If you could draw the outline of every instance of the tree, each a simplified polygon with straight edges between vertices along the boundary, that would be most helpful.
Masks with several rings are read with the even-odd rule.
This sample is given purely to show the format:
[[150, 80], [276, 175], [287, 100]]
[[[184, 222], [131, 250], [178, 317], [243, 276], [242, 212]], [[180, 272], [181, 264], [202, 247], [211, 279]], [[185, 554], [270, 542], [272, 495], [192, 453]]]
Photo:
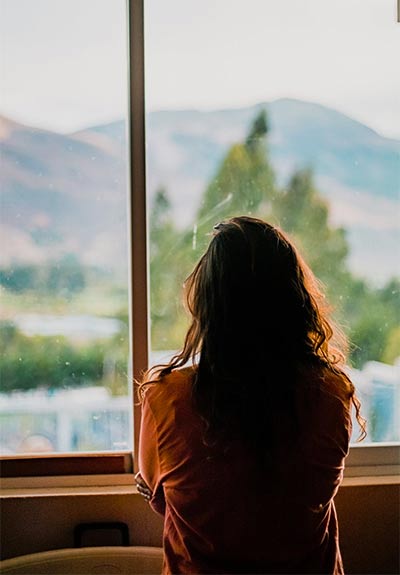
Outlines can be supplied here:
[[11, 268], [0, 270], [0, 284], [7, 290], [17, 293], [21, 293], [35, 288], [38, 280], [38, 268], [32, 265], [16, 265]]
[[197, 258], [203, 250], [208, 242], [208, 235], [214, 224], [223, 219], [237, 215], [263, 213], [268, 215], [275, 192], [275, 178], [273, 170], [268, 158], [267, 137], [269, 128], [266, 110], [262, 109], [254, 120], [244, 141], [234, 144], [228, 151], [221, 163], [216, 174], [205, 191], [196, 219], [198, 241], [194, 251]]
[[289, 233], [315, 274], [323, 283], [326, 289], [329, 302], [333, 305], [335, 318], [348, 334], [351, 345], [351, 361], [355, 367], [360, 367], [368, 360], [384, 361], [385, 353], [392, 357], [395, 352], [391, 349], [386, 353], [390, 333], [398, 323], [399, 295], [399, 281], [392, 280], [388, 285], [381, 289], [371, 288], [363, 279], [355, 277], [349, 269], [347, 259], [349, 248], [345, 232], [342, 228], [335, 228], [329, 222], [329, 205], [314, 185], [312, 170], [303, 168], [293, 174], [286, 189], [277, 194], [274, 206], [274, 216], [281, 227]]
[[400, 281], [395, 279], [390, 280], [386, 285], [379, 289], [368, 286], [365, 282], [351, 278], [347, 286], [347, 295], [345, 299], [343, 312], [350, 326], [349, 333], [351, 341], [355, 344], [352, 354], [352, 361], [356, 367], [361, 367], [366, 361], [373, 360], [393, 363], [400, 355], [398, 327], [400, 323]]
[[58, 260], [49, 262], [41, 265], [16, 265], [9, 269], [4, 269], [0, 270], [0, 284], [7, 290], [17, 293], [23, 293], [29, 291], [34, 291], [38, 294], [46, 295], [53, 295], [62, 294], [63, 296], [70, 297], [75, 294], [80, 292], [86, 287], [86, 274], [87, 270], [80, 262], [76, 255], [72, 254], [66, 254]]
[[186, 327], [185, 320], [180, 312], [179, 298], [182, 282], [206, 247], [214, 224], [230, 216], [245, 214], [261, 217], [279, 225], [287, 232], [327, 291], [328, 301], [333, 304], [335, 317], [348, 334], [353, 345], [351, 358], [354, 365], [359, 368], [368, 360], [394, 361], [397, 355], [398, 333], [395, 329], [399, 322], [399, 281], [394, 280], [382, 289], [371, 288], [363, 279], [355, 277], [349, 269], [347, 259], [349, 248], [345, 230], [330, 223], [330, 205], [315, 186], [312, 169], [300, 169], [293, 173], [286, 188], [279, 190], [275, 187], [275, 176], [269, 161], [267, 143], [268, 119], [264, 109], [254, 120], [244, 141], [231, 146], [212, 180], [205, 190], [194, 225], [182, 232], [175, 229], [170, 211], [171, 207], [165, 190], [158, 190], [150, 220], [151, 272], [152, 282], [151, 291], [152, 349], [177, 349], [182, 343]]
[[21, 333], [11, 324], [1, 322], [0, 327], [0, 348], [8, 350], [3, 357], [0, 371], [1, 389], [3, 393], [19, 390], [27, 390], [42, 387], [52, 389], [68, 386], [75, 387], [87, 384], [102, 383], [105, 348], [98, 343], [79, 347], [71, 344], [64, 337], [56, 337], [38, 336], [30, 337]]
[[150, 275], [151, 279], [150, 292], [151, 346], [153, 350], [173, 350], [178, 348], [181, 344], [186, 325], [183, 317], [179, 314], [180, 302], [180, 293], [186, 268], [182, 264], [185, 257], [183, 241], [183, 234], [175, 228], [171, 213], [171, 204], [165, 189], [161, 188], [156, 191], [153, 207], [150, 216]]
[[400, 356], [400, 325], [391, 330], [388, 335], [386, 345], [384, 351], [382, 355], [382, 359], [385, 363], [392, 364], [399, 360]]
[[183, 281], [193, 268], [208, 244], [213, 225], [225, 218], [235, 215], [245, 214], [268, 213], [274, 193], [274, 173], [268, 159], [266, 139], [268, 132], [268, 121], [266, 111], [262, 109], [254, 120], [244, 141], [231, 146], [212, 180], [205, 190], [194, 224], [182, 231], [175, 229], [170, 212], [171, 208], [166, 191], [162, 188], [157, 191], [150, 219], [150, 245], [151, 301], [151, 333], [153, 349], [178, 349], [182, 344], [187, 326], [187, 318], [181, 313], [182, 307], [180, 299]]
[[344, 279], [348, 277], [347, 260], [349, 249], [344, 229], [332, 227], [329, 223], [329, 204], [315, 187], [312, 170], [304, 169], [295, 172], [292, 176], [286, 189], [276, 196], [273, 213], [276, 220], [282, 228], [291, 236], [315, 274], [327, 287], [330, 295], [334, 295]]
[[77, 257], [73, 254], [66, 254], [58, 261], [50, 263], [47, 270], [46, 278], [46, 282], [42, 287], [43, 292], [49, 292], [55, 295], [60, 294], [70, 297], [74, 294], [81, 292], [85, 288], [86, 282], [84, 270]]
[[265, 108], [264, 107], [256, 117], [251, 127], [246, 140], [246, 147], [254, 152], [258, 153], [258, 151], [265, 152], [263, 149], [264, 145], [264, 141], [269, 131], [269, 123], [267, 115]]

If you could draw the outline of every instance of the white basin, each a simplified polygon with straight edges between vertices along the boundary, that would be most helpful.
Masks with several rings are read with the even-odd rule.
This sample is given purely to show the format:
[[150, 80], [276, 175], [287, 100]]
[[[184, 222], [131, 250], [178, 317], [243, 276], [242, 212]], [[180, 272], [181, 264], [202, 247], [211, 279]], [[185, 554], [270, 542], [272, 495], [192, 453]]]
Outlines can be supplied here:
[[1, 575], [118, 575], [160, 575], [162, 566], [162, 549], [157, 547], [146, 547], [142, 546], [122, 547], [112, 546], [108, 547], [90, 547], [74, 549], [62, 549], [31, 554], [0, 561], [0, 571]]

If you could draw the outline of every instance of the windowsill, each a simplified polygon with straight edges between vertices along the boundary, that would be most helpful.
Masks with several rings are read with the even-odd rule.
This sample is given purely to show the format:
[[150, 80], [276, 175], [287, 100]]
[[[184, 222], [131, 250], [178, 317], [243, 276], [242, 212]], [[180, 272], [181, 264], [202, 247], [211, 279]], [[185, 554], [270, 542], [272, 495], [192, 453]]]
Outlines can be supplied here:
[[[139, 495], [136, 487], [134, 483], [134, 475], [130, 476], [118, 476], [114, 477], [113, 484], [102, 484], [102, 477], [98, 478], [96, 482], [92, 484], [85, 483], [81, 485], [73, 484], [75, 477], [70, 477], [46, 478], [47, 485], [38, 486], [31, 481], [29, 486], [24, 478], [15, 478], [12, 483], [7, 480], [3, 482], [0, 491], [0, 499], [12, 498], [16, 499], [23, 498], [56, 497], [83, 496], [92, 496]], [[366, 486], [391, 485], [400, 485], [400, 474], [393, 475], [345, 477], [341, 485], [340, 489], [351, 487]], [[56, 484], [50, 480], [54, 479], [61, 480], [65, 480], [65, 484]], [[79, 479], [95, 479], [92, 477], [86, 477], [80, 476]]]
[[[105, 476], [94, 477], [89, 476], [69, 477], [48, 477], [44, 478], [26, 477], [7, 479], [2, 481], [0, 492], [0, 499], [14, 498], [14, 499], [30, 497], [59, 497], [99, 495], [103, 496], [116, 495], [139, 495], [133, 475]], [[371, 475], [345, 476], [340, 488], [369, 486], [376, 485], [400, 485], [400, 473], [390, 475]]]
[[[31, 476], [25, 475], [3, 477], [0, 483], [0, 498], [45, 497], [80, 495], [128, 495], [137, 494], [132, 466], [131, 453], [121, 453], [110, 457], [106, 454], [75, 457], [59, 456], [59, 463], [69, 463], [66, 469], [71, 470], [72, 474], [60, 474]], [[368, 445], [352, 446], [346, 462], [346, 468], [342, 487], [369, 485], [377, 485], [400, 484], [400, 444], [380, 444], [378, 445]], [[38, 457], [34, 463], [38, 465], [49, 467], [49, 463], [57, 465], [57, 458], [48, 458], [53, 461]], [[104, 471], [95, 472], [97, 460], [99, 469], [103, 468], [105, 461], [109, 469]], [[27, 457], [24, 462], [25, 472], [29, 471], [30, 465]], [[114, 474], [109, 462], [113, 460], [115, 463]], [[72, 470], [80, 466], [79, 475]], [[91, 470], [85, 473], [83, 463]]]
[[352, 445], [346, 461], [344, 480], [361, 480], [364, 478], [375, 478], [382, 482], [385, 477], [400, 477], [400, 443], [381, 443], [379, 444], [372, 444]]
[[119, 474], [121, 475], [75, 476], [6, 478], [1, 481], [0, 494], [0, 498], [50, 497], [66, 496], [95, 495], [130, 495], [138, 493], [133, 474]]
[[400, 485], [400, 474], [394, 475], [379, 475], [364, 476], [344, 477], [343, 481], [340, 488], [352, 487], [357, 486], [367, 486], [390, 485]]
[[37, 454], [2, 456], [0, 460], [1, 464], [1, 475], [2, 479], [27, 477], [31, 478], [63, 476], [98, 476], [108, 474], [114, 476], [118, 474], [132, 473], [133, 469], [133, 460], [131, 452], [104, 452], [82, 453], [65, 453]]

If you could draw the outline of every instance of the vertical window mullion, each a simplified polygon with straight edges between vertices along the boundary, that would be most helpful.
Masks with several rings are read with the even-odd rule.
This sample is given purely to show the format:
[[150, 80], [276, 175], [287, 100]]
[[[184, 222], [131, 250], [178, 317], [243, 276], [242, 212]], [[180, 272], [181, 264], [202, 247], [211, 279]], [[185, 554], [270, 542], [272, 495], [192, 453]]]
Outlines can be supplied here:
[[[148, 313], [147, 288], [146, 212], [145, 166], [144, 73], [144, 51], [143, 0], [128, 0], [127, 6], [128, 12], [129, 72], [129, 135], [130, 149], [129, 153], [130, 187], [130, 229], [131, 251], [131, 312], [130, 316], [132, 349], [133, 373], [134, 380], [140, 377], [143, 370], [147, 368], [148, 362]], [[134, 400], [134, 463], [137, 470], [138, 441], [140, 424], [140, 408]], [[132, 396], [135, 398], [135, 389]]]

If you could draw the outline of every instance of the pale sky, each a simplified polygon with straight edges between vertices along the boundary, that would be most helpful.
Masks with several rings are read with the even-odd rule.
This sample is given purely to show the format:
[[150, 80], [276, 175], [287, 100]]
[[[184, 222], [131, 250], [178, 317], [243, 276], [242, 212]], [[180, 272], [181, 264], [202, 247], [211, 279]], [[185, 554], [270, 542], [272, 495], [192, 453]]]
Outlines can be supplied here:
[[[373, 128], [384, 136], [400, 138], [400, 75], [397, 70], [400, 53], [400, 26], [396, 17], [396, 0], [145, 0], [146, 18], [146, 81], [148, 109], [214, 109], [245, 106], [282, 97], [291, 97], [321, 103], [341, 111]], [[124, 0], [0, 0], [0, 113], [22, 122], [64, 132], [116, 119], [126, 113], [126, 28]]]

